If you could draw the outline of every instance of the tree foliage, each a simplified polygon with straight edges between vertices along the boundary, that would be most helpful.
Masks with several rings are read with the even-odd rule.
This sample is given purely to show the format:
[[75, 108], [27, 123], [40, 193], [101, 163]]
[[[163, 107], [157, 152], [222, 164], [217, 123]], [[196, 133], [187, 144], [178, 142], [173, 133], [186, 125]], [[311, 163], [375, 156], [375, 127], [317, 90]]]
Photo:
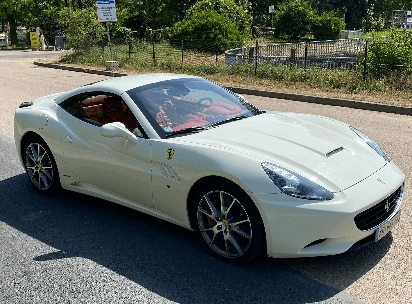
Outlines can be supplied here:
[[383, 15], [379, 14], [375, 14], [373, 7], [367, 9], [366, 11], [366, 15], [362, 18], [362, 25], [365, 32], [376, 31], [380, 31], [383, 29], [385, 22]]
[[[377, 40], [368, 45], [367, 52], [367, 57], [368, 71], [374, 76], [381, 76], [390, 74], [394, 72], [404, 72], [408, 74], [412, 74], [412, 32], [408, 32], [404, 33], [393, 29], [387, 41]], [[364, 53], [359, 53], [359, 62], [364, 62]]]
[[[205, 10], [192, 13], [182, 21], [177, 23], [171, 30], [170, 35], [170, 39], [180, 42], [182, 40], [192, 40], [196, 39], [209, 40], [216, 42], [215, 50], [221, 51], [240, 46], [245, 37], [238, 29], [236, 26], [227, 16], [221, 15], [212, 10]], [[192, 48], [196, 49], [200, 45], [197, 43], [192, 44]]]
[[339, 39], [341, 35], [341, 30], [345, 29], [345, 24], [341, 18], [337, 17], [333, 11], [329, 12], [324, 12], [321, 16], [317, 17], [313, 25], [313, 33], [316, 40], [335, 40]]
[[23, 24], [29, 11], [28, 6], [31, 1], [11, 0], [0, 0], [0, 16], [4, 17], [8, 21], [10, 25], [10, 32], [11, 44], [14, 45], [18, 44], [17, 35], [16, 29], [19, 24]]
[[274, 25], [276, 33], [280, 36], [285, 36], [295, 40], [303, 37], [306, 33], [310, 32], [311, 28], [316, 16], [309, 2], [302, 0], [287, 0], [279, 5], [274, 17]]
[[187, 10], [186, 14], [186, 18], [194, 18], [194, 14], [203, 11], [213, 11], [218, 14], [226, 17], [232, 21], [241, 33], [246, 33], [249, 29], [252, 22], [252, 17], [248, 13], [248, 11], [231, 0], [202, 0], [197, 3]]
[[69, 41], [69, 45], [68, 46], [76, 50], [88, 50], [90, 46], [99, 42], [100, 42], [105, 33], [105, 29], [101, 24], [97, 22], [95, 10], [92, 8], [87, 8], [79, 10], [75, 10], [71, 8], [66, 8], [59, 13], [59, 24], [63, 29], [65, 36]]

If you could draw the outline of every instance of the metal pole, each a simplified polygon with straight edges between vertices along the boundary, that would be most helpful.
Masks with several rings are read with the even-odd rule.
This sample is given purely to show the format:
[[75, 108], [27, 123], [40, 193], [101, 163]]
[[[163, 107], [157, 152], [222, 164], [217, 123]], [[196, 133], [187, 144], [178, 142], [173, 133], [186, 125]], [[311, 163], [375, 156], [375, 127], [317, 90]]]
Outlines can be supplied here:
[[256, 40], [255, 55], [255, 77], [257, 74], [257, 65], [258, 49], [258, 40]]
[[271, 29], [273, 32], [273, 12], [272, 10], [271, 17]]
[[308, 48], [308, 44], [309, 43], [305, 42], [305, 51], [304, 64], [304, 68], [306, 72], [307, 66], [307, 62]]
[[153, 37], [152, 40], [152, 48], [153, 58], [153, 62], [154, 64], [156, 59], [155, 56], [155, 43]]
[[215, 41], [215, 51], [216, 61], [216, 65], [218, 65], [218, 43], [219, 42]]
[[366, 41], [365, 47], [365, 51], [364, 66], [364, 71], [363, 76], [365, 82], [366, 80], [366, 75], [367, 71], [366, 73], [367, 65], [367, 53], [368, 41]]
[[110, 35], [109, 26], [109, 22], [106, 22], [107, 33], [108, 37], [109, 46], [110, 54], [111, 61], [113, 61], [113, 59], [111, 47]]

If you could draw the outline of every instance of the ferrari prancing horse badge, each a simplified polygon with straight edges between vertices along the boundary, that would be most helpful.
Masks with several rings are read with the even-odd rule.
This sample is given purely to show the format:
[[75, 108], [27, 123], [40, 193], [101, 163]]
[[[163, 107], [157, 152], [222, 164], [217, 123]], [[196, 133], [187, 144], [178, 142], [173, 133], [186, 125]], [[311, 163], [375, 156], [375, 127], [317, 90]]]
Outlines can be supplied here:
[[167, 152], [167, 159], [170, 160], [173, 156], [175, 151], [172, 149], [168, 149]]

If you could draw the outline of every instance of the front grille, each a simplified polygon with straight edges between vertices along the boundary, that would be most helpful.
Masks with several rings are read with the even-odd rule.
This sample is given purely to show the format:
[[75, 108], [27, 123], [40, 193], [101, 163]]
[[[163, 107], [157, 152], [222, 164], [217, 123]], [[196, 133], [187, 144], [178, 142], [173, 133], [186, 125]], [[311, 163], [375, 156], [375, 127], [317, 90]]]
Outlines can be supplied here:
[[397, 209], [398, 201], [402, 194], [403, 186], [401, 186], [393, 193], [388, 197], [382, 201], [368, 209], [359, 214], [355, 216], [355, 223], [358, 229], [365, 231], [365, 230], [369, 230], [378, 226], [390, 217], [391, 214]]

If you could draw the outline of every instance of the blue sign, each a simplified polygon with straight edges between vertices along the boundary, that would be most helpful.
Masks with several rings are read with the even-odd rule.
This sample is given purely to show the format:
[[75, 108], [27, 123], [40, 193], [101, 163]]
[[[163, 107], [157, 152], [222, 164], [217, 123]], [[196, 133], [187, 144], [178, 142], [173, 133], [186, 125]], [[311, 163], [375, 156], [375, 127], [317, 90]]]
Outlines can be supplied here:
[[102, 5], [113, 4], [115, 3], [115, 0], [96, 0], [96, 4], [98, 5]]

